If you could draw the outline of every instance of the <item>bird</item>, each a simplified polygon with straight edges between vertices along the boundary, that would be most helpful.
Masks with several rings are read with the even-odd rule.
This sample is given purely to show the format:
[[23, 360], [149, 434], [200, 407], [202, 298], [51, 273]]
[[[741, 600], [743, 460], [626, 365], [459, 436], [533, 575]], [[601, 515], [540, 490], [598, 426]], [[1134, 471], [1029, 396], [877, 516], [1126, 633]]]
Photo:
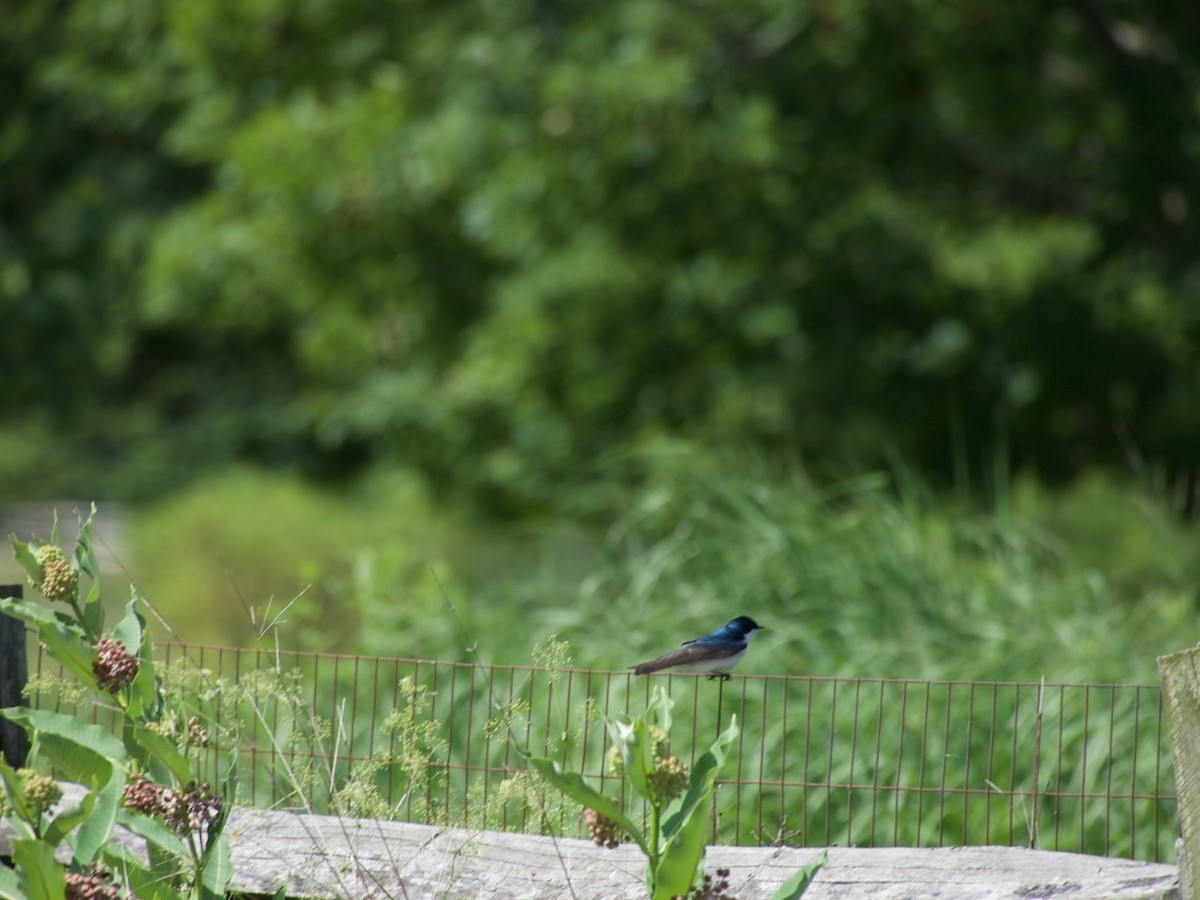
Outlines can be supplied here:
[[763, 627], [747, 616], [739, 616], [717, 630], [696, 639], [684, 642], [680, 648], [650, 661], [632, 667], [635, 675], [643, 675], [669, 669], [681, 672], [709, 675], [709, 680], [720, 678], [723, 682], [732, 678], [729, 672], [745, 656], [751, 634]]

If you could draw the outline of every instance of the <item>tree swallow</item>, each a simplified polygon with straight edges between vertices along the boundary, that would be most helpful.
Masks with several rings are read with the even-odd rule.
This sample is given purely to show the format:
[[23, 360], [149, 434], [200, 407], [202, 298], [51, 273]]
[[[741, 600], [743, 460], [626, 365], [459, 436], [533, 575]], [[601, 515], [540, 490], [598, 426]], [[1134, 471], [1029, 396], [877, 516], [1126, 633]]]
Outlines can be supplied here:
[[633, 667], [634, 675], [641, 675], [669, 669], [688, 673], [707, 674], [710, 680], [718, 678], [729, 680], [732, 676], [728, 673], [743, 657], [748, 647], [750, 635], [762, 628], [751, 617], [739, 616], [715, 631], [702, 637], [686, 642], [678, 649], [655, 659]]

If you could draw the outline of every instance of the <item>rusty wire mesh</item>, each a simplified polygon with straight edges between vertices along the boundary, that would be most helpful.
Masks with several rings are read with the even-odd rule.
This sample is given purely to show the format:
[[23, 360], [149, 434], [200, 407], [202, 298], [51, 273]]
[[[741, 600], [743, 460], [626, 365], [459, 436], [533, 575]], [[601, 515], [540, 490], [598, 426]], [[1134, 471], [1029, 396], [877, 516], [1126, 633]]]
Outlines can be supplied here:
[[[1158, 686], [972, 682], [838, 677], [744, 676], [723, 684], [688, 675], [635, 679], [627, 672], [496, 665], [167, 644], [159, 647], [167, 687], [209, 726], [195, 748], [199, 777], [214, 780], [236, 759], [239, 800], [256, 805], [580, 836], [581, 811], [528, 777], [520, 750], [555, 757], [609, 794], [628, 799], [622, 779], [609, 772], [604, 717], [635, 715], [645, 708], [653, 684], [664, 684], [675, 702], [671, 749], [686, 761], [695, 759], [734, 714], [742, 727], [714, 803], [711, 843], [870, 846], [1016, 845], [1173, 862], [1176, 813], [1166, 724]], [[37, 655], [35, 703], [62, 708], [65, 699], [43, 683], [56, 664]], [[167, 723], [183, 736], [188, 724]]]

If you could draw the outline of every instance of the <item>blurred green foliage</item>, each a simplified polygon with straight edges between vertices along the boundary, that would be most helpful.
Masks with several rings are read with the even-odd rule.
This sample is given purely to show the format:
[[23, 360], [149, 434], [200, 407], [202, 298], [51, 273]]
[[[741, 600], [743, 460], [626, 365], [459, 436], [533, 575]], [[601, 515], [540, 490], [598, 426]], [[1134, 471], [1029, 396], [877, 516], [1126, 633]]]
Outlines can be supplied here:
[[697, 455], [680, 455], [604, 530], [557, 520], [499, 534], [491, 527], [431, 505], [407, 477], [378, 475], [362, 493], [316, 491], [301, 482], [242, 473], [209, 481], [151, 512], [132, 515], [127, 563], [142, 590], [186, 641], [274, 647], [511, 664], [526, 663], [531, 647], [555, 634], [570, 642], [580, 667], [621, 669], [743, 613], [769, 624], [738, 671], [763, 673], [1033, 681], [1152, 683], [1155, 657], [1188, 641], [1200, 582], [1200, 537], [1174, 517], [1167, 505], [1096, 478], [1058, 496], [1019, 486], [1006, 513], [956, 510], [917, 487], [872, 475], [821, 487], [764, 463], [734, 468]]
[[[997, 455], [1046, 480], [1138, 457], [1195, 495], [1200, 322], [1197, 204], [1200, 199], [1200, 48], [1180, 37], [1200, 29], [1200, 7], [1184, 1], [949, 6], [924, 0], [877, 4], [634, 0], [575, 6], [529, 0], [379, 5], [356, 1], [155, 4], [149, 0], [71, 0], [49, 5], [3, 0], [0, 221], [0, 424], [35, 421], [69, 439], [82, 474], [65, 477], [90, 494], [145, 498], [228, 460], [302, 464], [310, 474], [343, 476], [382, 458], [418, 465], [435, 484], [498, 512], [617, 509], [610, 486], [641, 479], [644, 451], [679, 442], [759, 449], [840, 474], [899, 455], [936, 484], [975, 480]], [[3, 487], [28, 494], [36, 468], [7, 465]]]

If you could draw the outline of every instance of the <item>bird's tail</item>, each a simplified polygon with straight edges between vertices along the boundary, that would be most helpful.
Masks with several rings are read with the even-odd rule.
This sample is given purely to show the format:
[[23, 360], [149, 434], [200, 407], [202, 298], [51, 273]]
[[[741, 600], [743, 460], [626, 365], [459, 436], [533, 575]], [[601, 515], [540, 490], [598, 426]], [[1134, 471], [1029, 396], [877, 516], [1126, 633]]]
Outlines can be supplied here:
[[647, 675], [659, 671], [670, 664], [657, 660], [635, 665], [633, 669], [634, 676], [641, 675]]

